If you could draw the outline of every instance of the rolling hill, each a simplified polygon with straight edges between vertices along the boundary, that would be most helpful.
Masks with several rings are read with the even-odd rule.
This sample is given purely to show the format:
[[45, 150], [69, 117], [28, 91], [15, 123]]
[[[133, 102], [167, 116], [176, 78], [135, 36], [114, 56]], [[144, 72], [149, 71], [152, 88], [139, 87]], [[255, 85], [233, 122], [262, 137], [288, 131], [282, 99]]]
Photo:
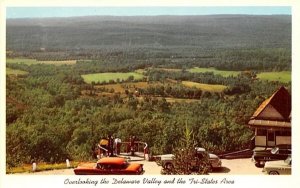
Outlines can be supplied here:
[[59, 18], [45, 18], [7, 19], [7, 49], [15, 51], [38, 51], [42, 49], [49, 50], [103, 50], [144, 50], [175, 51], [179, 53], [187, 52], [191, 49], [201, 49], [199, 50], [230, 48], [291, 48], [291, 16], [285, 15], [256, 16], [250, 15], [209, 15], [207, 16], [130, 16], [125, 17], [111, 16], [95, 16], [81, 17]]

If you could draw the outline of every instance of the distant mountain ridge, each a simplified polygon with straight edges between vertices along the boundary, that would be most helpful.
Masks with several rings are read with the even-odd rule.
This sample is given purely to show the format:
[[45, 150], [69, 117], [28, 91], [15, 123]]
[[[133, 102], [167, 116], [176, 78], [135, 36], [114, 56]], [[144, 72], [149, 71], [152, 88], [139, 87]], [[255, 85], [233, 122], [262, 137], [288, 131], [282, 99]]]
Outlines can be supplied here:
[[42, 48], [47, 50], [64, 49], [70, 50], [83, 49], [124, 49], [128, 50], [141, 48], [152, 49], [167, 49], [171, 48], [182, 49], [190, 48], [207, 49], [230, 48], [291, 48], [291, 15], [286, 15], [211, 15], [207, 16], [126, 16], [122, 17], [114, 16], [95, 16], [79, 17], [57, 18], [40, 18], [8, 19], [6, 24], [7, 34], [7, 49], [17, 51], [35, 51]]

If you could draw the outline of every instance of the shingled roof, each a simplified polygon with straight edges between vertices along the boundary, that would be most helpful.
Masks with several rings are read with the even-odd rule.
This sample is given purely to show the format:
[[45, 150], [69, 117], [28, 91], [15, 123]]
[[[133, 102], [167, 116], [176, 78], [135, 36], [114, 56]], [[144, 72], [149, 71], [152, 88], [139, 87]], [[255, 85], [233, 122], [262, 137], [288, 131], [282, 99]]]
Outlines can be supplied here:
[[251, 120], [266, 120], [279, 121], [290, 122], [291, 116], [291, 96], [287, 90], [283, 87], [280, 87], [272, 96], [263, 102], [255, 112], [251, 118]]

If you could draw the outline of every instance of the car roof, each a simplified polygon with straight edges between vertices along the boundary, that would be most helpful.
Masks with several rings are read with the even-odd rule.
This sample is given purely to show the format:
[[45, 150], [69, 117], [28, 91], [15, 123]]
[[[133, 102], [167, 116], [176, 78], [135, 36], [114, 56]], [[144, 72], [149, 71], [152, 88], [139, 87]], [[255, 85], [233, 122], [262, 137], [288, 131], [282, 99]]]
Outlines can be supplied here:
[[118, 157], [104, 157], [106, 158], [101, 158], [100, 161], [99, 159], [97, 163], [106, 164], [115, 164], [120, 165], [125, 163], [126, 162], [124, 158]]
[[202, 152], [207, 151], [205, 149], [200, 147], [197, 147], [195, 148], [197, 152]]

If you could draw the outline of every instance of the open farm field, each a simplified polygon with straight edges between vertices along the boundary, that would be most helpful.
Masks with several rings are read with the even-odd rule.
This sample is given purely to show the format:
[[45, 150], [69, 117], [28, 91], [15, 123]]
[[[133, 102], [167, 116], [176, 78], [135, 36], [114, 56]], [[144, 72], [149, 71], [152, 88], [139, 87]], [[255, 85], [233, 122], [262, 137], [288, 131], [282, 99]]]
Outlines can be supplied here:
[[117, 81], [117, 79], [121, 80], [125, 80], [132, 76], [134, 77], [134, 80], [139, 80], [143, 78], [143, 75], [135, 72], [130, 72], [126, 73], [100, 73], [90, 74], [82, 75], [82, 77], [86, 83], [90, 83], [94, 81], [95, 82], [109, 82], [111, 80]]
[[7, 64], [12, 63], [18, 63], [30, 65], [33, 64], [38, 64], [38, 61], [34, 59], [20, 58], [8, 58], [10, 59], [6, 59], [6, 62]]
[[[193, 103], [201, 101], [201, 99], [186, 99], [182, 98], [166, 97], [158, 97], [152, 96], [152, 98], [160, 99], [160, 100], [164, 98], [168, 103]], [[139, 101], [143, 101], [144, 99], [144, 97], [138, 97], [138, 98]]]
[[189, 87], [195, 87], [204, 91], [215, 92], [222, 92], [225, 88], [226, 90], [226, 86], [222, 85], [205, 84], [204, 84], [188, 81], [182, 81], [182, 84]]
[[35, 64], [45, 64], [62, 65], [69, 65], [76, 64], [76, 60], [72, 60], [58, 61], [39, 61], [35, 59], [19, 58], [8, 58], [10, 59], [6, 59], [6, 63], [18, 63], [30, 65]]
[[61, 65], [71, 65], [76, 64], [76, 60], [67, 60], [63, 61], [37, 61], [42, 64], [46, 64]]
[[113, 89], [115, 91], [113, 92], [117, 92], [124, 93], [125, 91], [124, 86], [123, 88], [121, 84], [108, 84], [106, 85], [98, 85], [94, 87], [97, 88], [105, 88], [109, 90]]
[[188, 69], [189, 72], [195, 73], [199, 73], [212, 72], [217, 75], [218, 74], [225, 77], [232, 76], [236, 76], [241, 73], [238, 71], [229, 71], [221, 70], [217, 70], [214, 68], [203, 68], [195, 67], [191, 69]]
[[131, 88], [139, 88], [144, 89], [150, 86], [154, 86], [161, 85], [163, 84], [160, 82], [148, 82], [150, 83], [146, 82], [135, 82], [133, 83], [128, 83], [122, 84], [126, 87]]
[[287, 83], [291, 81], [291, 71], [281, 71], [279, 72], [264, 72], [257, 74], [257, 78], [264, 80], [273, 81], [277, 81], [285, 83]]
[[145, 73], [145, 69], [139, 69], [135, 70], [136, 73], [143, 74]]
[[[199, 102], [201, 100], [199, 99], [187, 99], [177, 98], [167, 97], [165, 98], [168, 103], [177, 103], [175, 102], [180, 103], [186, 102], [185, 103]], [[159, 97], [157, 98], [162, 98], [160, 97]]]
[[158, 70], [161, 70], [171, 72], [178, 72], [182, 70], [182, 69], [168, 68], [158, 68]]
[[6, 68], [6, 74], [9, 75], [24, 75], [28, 74], [28, 72], [16, 69]]

